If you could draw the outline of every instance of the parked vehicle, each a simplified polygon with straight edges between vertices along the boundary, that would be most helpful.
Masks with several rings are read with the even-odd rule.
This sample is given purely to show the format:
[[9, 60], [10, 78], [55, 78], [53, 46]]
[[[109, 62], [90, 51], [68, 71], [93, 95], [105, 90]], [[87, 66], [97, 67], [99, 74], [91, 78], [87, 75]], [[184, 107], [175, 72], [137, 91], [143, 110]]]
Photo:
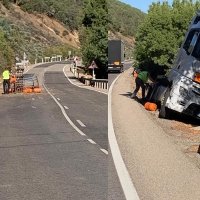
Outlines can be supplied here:
[[175, 111], [181, 114], [186, 114], [192, 116], [196, 118], [200, 118], [200, 12], [194, 17], [187, 32], [184, 40], [181, 46], [172, 68], [167, 77], [158, 77], [153, 84], [148, 94], [149, 101], [150, 100], [161, 104], [161, 108], [159, 112], [159, 117], [164, 118], [170, 117], [171, 111]]
[[108, 43], [108, 72], [111, 71], [123, 72], [124, 66], [124, 56], [125, 58], [124, 49], [124, 44], [122, 40], [109, 40]]

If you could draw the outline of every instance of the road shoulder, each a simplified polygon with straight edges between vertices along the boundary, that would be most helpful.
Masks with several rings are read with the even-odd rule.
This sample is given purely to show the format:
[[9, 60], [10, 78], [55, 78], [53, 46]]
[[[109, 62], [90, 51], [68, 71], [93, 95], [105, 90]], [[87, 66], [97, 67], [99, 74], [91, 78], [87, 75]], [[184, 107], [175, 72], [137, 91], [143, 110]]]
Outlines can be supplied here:
[[[131, 93], [133, 90], [131, 83], [133, 78], [130, 70], [126, 70], [117, 81], [113, 89], [112, 98], [112, 111], [114, 127], [115, 132], [122, 155], [132, 179], [141, 199], [188, 199], [197, 199], [200, 194], [198, 190], [199, 185], [196, 179], [199, 175], [200, 172], [198, 167], [187, 158], [181, 150], [180, 146], [163, 130], [151, 116], [149, 112], [145, 110], [143, 106], [130, 98]], [[141, 190], [140, 188], [149, 188], [145, 190]], [[187, 186], [182, 183], [189, 183]], [[163, 183], [165, 183], [165, 187], [163, 187]]]

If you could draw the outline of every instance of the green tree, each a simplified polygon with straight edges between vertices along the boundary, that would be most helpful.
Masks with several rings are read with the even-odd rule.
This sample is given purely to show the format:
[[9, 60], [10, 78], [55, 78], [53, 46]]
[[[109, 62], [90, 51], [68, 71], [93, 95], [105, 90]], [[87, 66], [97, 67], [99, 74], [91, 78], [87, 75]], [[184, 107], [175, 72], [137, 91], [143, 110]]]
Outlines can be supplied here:
[[107, 66], [108, 54], [107, 56], [108, 48], [108, 34], [107, 21], [108, 17], [107, 0], [89, 0], [85, 2], [83, 10], [83, 18], [82, 23], [83, 25], [80, 36], [81, 48], [82, 55], [84, 64], [85, 64], [87, 71], [87, 68], [91, 63], [94, 60], [99, 68], [100, 69], [97, 69], [95, 73], [97, 78], [107, 78]]
[[182, 1], [178, 0], [174, 0], [171, 7], [167, 2], [159, 3], [154, 3], [149, 7], [149, 11], [147, 16], [144, 22], [140, 24], [136, 36], [136, 41], [134, 54], [137, 61], [138, 67], [142, 69], [149, 68], [155, 73], [166, 73], [172, 66], [176, 55], [183, 40], [192, 18], [197, 10], [199, 3], [194, 3], [190, 0], [184, 0]]
[[5, 37], [4, 31], [0, 29], [0, 71], [4, 70], [2, 69], [6, 67], [11, 67], [13, 65], [14, 59], [14, 53], [11, 47], [7, 41]]

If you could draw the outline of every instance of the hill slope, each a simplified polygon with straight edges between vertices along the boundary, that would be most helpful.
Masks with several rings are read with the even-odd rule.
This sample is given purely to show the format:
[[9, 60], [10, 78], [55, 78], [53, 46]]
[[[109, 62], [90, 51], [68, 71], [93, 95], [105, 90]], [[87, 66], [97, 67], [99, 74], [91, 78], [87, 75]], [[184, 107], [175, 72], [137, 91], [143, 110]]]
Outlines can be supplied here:
[[117, 0], [110, 0], [108, 4], [109, 12], [108, 11], [109, 16], [108, 27], [109, 28], [108, 35], [108, 39], [121, 39], [124, 41], [125, 47], [125, 52], [126, 56], [131, 58], [134, 47], [135, 36], [139, 23], [143, 21], [146, 15], [146, 14], [139, 10], [130, 6], [130, 5], [121, 2]]
[[4, 31], [7, 38], [9, 42], [15, 53], [20, 56], [23, 55], [23, 52], [27, 52], [29, 57], [35, 56], [36, 54], [41, 55], [45, 48], [51, 46], [57, 46], [66, 44], [69, 47], [77, 49], [80, 48], [78, 33], [77, 31], [70, 32], [66, 27], [66, 26], [61, 23], [55, 19], [51, 18], [44, 14], [37, 14], [39, 13], [31, 14], [25, 12], [18, 6], [12, 4], [9, 10], [5, 8], [1, 3], [0, 6], [0, 25]]

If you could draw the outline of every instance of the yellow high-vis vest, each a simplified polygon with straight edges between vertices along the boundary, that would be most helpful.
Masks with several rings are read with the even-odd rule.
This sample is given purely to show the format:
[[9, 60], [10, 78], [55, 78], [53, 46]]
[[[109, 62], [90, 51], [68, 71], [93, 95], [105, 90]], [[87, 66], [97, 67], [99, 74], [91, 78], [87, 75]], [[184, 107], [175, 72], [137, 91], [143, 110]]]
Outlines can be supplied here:
[[3, 73], [3, 79], [8, 80], [10, 78], [10, 74], [8, 70], [5, 70]]

